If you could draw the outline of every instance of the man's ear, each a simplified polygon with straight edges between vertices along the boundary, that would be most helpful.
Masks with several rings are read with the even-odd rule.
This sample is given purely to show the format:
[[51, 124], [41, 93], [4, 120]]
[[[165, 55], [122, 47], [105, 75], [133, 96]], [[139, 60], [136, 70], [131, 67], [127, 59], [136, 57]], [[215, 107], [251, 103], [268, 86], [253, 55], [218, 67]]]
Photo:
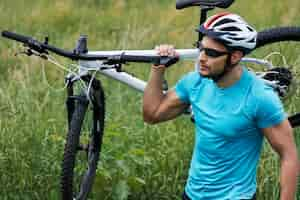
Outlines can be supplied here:
[[238, 50], [234, 51], [231, 53], [231, 63], [234, 64], [238, 64], [244, 55], [242, 51], [236, 51]]

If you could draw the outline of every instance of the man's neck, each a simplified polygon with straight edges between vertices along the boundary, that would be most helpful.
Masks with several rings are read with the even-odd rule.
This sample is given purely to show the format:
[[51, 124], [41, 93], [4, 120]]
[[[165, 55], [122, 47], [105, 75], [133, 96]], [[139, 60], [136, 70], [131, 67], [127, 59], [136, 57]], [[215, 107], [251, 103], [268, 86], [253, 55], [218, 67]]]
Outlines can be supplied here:
[[232, 70], [224, 75], [221, 79], [217, 81], [217, 83], [218, 87], [222, 88], [226, 88], [229, 87], [235, 83], [239, 80], [240, 80], [243, 70], [242, 66], [238, 65], [236, 66], [234, 66]]

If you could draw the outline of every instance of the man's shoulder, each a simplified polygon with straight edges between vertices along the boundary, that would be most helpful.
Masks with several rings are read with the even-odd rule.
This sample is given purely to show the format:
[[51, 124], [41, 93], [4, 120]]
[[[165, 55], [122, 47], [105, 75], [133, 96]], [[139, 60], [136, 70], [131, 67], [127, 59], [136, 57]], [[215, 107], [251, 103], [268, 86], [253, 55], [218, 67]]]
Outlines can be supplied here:
[[257, 77], [256, 80], [253, 85], [252, 92], [252, 96], [254, 99], [255, 108], [254, 111], [255, 115], [258, 125], [259, 128], [264, 128], [272, 126], [281, 122], [286, 118], [286, 116], [283, 105], [276, 91], [261, 78]]
[[261, 100], [262, 100], [266, 99], [264, 98], [277, 97], [277, 95], [273, 88], [270, 85], [266, 84], [266, 83], [263, 79], [256, 76], [255, 79], [255, 81], [253, 83], [252, 90], [252, 94], [257, 98]]
[[271, 86], [266, 84], [266, 82], [261, 78], [256, 75], [252, 72], [248, 70], [248, 77], [250, 77], [251, 78], [247, 80], [252, 80], [247, 82], [248, 85], [246, 95], [246, 105], [251, 106], [251, 109], [260, 107], [260, 109], [269, 104], [273, 102], [280, 102], [279, 98], [277, 94]]
[[266, 117], [268, 117], [261, 113], [268, 113], [271, 117], [272, 113], [274, 113], [278, 112], [283, 113], [283, 108], [282, 103], [276, 91], [261, 78], [254, 75], [253, 80], [254, 78], [254, 80], [251, 87], [251, 94], [248, 103], [251, 103], [248, 105], [252, 105], [254, 109], [254, 113], [255, 113]]

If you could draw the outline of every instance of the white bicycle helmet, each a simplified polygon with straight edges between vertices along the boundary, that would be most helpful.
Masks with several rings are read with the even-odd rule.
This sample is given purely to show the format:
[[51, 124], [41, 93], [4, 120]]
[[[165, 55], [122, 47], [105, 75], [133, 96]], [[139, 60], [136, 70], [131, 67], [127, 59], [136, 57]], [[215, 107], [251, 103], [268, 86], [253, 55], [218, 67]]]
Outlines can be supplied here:
[[254, 49], [256, 45], [257, 31], [253, 28], [238, 15], [226, 12], [227, 13], [222, 13], [214, 15], [208, 18], [205, 23], [200, 26], [196, 31], [203, 33], [203, 34], [213, 38], [218, 41], [219, 41], [231, 50], [239, 50], [246, 54], [250, 53]]

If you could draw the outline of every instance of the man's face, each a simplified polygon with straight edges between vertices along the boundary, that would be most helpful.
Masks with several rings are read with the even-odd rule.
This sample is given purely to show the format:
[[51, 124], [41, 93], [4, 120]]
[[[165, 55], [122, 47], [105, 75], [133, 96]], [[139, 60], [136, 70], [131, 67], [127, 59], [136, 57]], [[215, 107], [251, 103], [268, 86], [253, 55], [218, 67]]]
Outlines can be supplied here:
[[225, 46], [209, 37], [205, 36], [202, 41], [201, 43], [200, 52], [198, 60], [199, 64], [199, 72], [203, 77], [207, 77], [210, 78], [221, 74], [224, 70], [224, 66], [226, 65], [226, 61], [228, 56], [228, 51]]

